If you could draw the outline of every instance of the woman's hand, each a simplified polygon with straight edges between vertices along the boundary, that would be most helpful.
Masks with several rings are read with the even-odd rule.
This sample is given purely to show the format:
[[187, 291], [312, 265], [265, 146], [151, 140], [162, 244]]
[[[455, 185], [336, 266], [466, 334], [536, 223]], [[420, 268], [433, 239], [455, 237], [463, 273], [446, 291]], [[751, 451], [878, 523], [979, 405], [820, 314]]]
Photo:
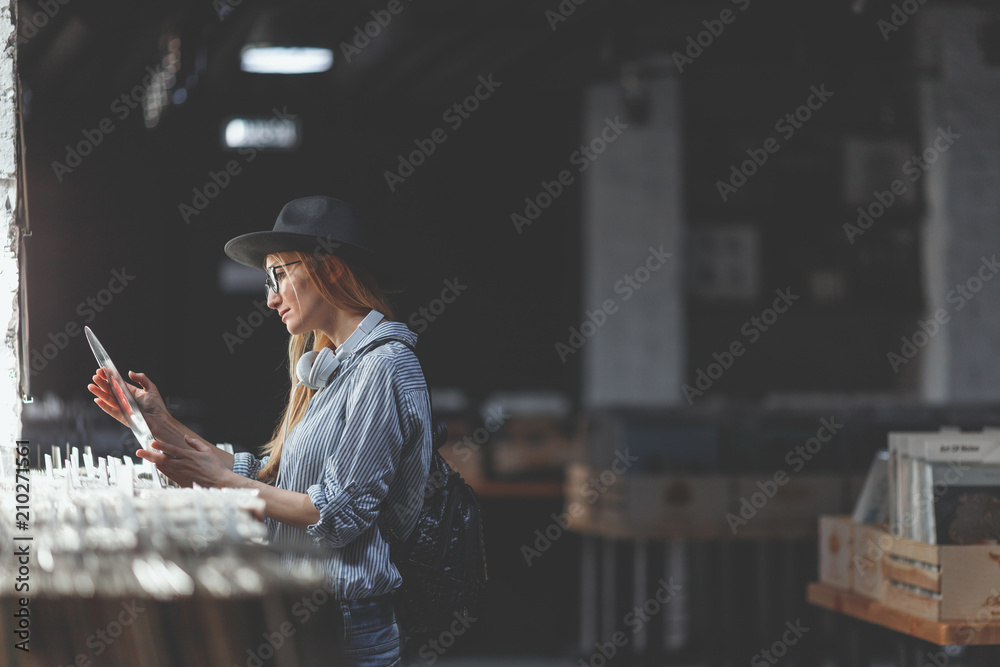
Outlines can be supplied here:
[[138, 457], [152, 461], [162, 473], [182, 486], [189, 487], [194, 483], [208, 487], [218, 487], [225, 486], [234, 473], [213, 450], [217, 448], [201, 439], [185, 434], [184, 439], [186, 446], [172, 444], [168, 442], [155, 441], [152, 446], [156, 451], [141, 449], [135, 453]]
[[[184, 435], [168, 410], [155, 385], [144, 374], [129, 371], [129, 379], [140, 384], [140, 388], [128, 383], [123, 383], [126, 390], [131, 393], [154, 437], [159, 440], [176, 443], [180, 443]], [[104, 411], [125, 426], [130, 426], [128, 418], [122, 414], [114, 395], [111, 383], [105, 370], [100, 367], [93, 377], [93, 383], [88, 385], [88, 389], [95, 395], [95, 403]]]

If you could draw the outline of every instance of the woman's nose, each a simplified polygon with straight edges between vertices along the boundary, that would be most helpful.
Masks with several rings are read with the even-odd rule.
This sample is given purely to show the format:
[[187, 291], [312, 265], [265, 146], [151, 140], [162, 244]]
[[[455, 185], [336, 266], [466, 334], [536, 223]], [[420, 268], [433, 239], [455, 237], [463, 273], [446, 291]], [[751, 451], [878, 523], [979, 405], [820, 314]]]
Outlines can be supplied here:
[[271, 290], [272, 289], [267, 289], [267, 293], [266, 304], [268, 307], [276, 310], [279, 305], [281, 300], [280, 296]]

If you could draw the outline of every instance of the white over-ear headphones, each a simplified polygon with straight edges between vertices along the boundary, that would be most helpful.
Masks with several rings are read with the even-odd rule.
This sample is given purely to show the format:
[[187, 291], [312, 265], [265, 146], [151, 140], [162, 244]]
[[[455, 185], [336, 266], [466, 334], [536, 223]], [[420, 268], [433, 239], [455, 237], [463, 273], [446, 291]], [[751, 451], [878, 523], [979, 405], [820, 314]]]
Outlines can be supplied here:
[[[345, 342], [338, 347], [336, 353], [332, 353], [328, 347], [318, 351], [310, 351], [303, 354], [296, 366], [296, 374], [299, 380], [299, 384], [305, 384], [309, 389], [319, 390], [327, 385], [331, 376], [345, 358], [352, 353], [362, 338], [374, 329], [377, 324], [383, 319], [384, 315], [373, 308]], [[288, 420], [291, 411], [290, 404], [285, 416], [282, 443], [287, 436]]]
[[352, 353], [362, 338], [373, 330], [384, 317], [382, 313], [372, 309], [345, 342], [338, 347], [335, 354], [330, 348], [303, 353], [296, 366], [296, 374], [300, 383], [313, 390], [318, 390], [326, 386], [330, 378], [345, 358]]

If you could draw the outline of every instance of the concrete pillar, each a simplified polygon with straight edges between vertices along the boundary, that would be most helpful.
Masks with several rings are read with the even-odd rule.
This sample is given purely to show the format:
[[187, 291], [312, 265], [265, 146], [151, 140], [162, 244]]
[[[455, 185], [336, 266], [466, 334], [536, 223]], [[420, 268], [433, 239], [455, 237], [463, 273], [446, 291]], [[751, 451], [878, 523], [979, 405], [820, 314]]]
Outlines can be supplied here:
[[[587, 321], [595, 321], [595, 328], [582, 347], [583, 403], [586, 408], [629, 407], [661, 407], [680, 403], [685, 360], [684, 315], [682, 272], [682, 158], [680, 84], [673, 76], [648, 82], [649, 116], [642, 124], [628, 115], [621, 88], [616, 84], [596, 84], [586, 94], [582, 144], [594, 149], [595, 156], [584, 173], [583, 218], [583, 308], [597, 317], [583, 314], [581, 331]], [[598, 156], [600, 140], [616, 136]], [[667, 260], [657, 256], [661, 252], [673, 254]], [[606, 319], [601, 325], [599, 311], [605, 312]], [[616, 119], [629, 127], [616, 126]]]
[[3, 344], [0, 348], [0, 444], [3, 456], [0, 473], [13, 463], [10, 450], [21, 433], [21, 403], [19, 379], [18, 342], [19, 315], [18, 304], [19, 277], [18, 254], [20, 231], [15, 220], [18, 166], [16, 156], [17, 127], [15, 78], [16, 74], [15, 3], [0, 4], [0, 110], [0, 237], [2, 244], [0, 251], [0, 322], [3, 326], [4, 335]]
[[[923, 271], [928, 315], [948, 318], [921, 352], [920, 394], [927, 400], [954, 402], [996, 401], [1000, 396], [1000, 276], [989, 262], [1000, 257], [1000, 66], [984, 63], [981, 31], [990, 14], [972, 7], [924, 5], [915, 16], [918, 70], [925, 73], [919, 85], [922, 133], [919, 149], [936, 160], [922, 171], [927, 204], [923, 233]], [[959, 136], [943, 151], [949, 129]]]

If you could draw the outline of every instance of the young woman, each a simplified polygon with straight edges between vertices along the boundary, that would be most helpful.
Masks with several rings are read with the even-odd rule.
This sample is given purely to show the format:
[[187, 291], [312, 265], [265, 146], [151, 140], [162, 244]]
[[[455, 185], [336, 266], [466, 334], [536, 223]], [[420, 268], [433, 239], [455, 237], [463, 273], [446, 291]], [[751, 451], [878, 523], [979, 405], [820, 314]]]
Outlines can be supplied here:
[[[365, 240], [362, 223], [345, 203], [324, 196], [293, 200], [282, 209], [272, 231], [241, 235], [225, 245], [228, 256], [243, 264], [266, 270], [267, 305], [278, 312], [290, 335], [289, 350], [292, 387], [282, 420], [260, 458], [249, 453], [227, 454], [188, 429], [169, 414], [154, 384], [142, 373], [128, 373], [142, 388], [129, 386], [156, 440], [153, 451], [139, 450], [136, 455], [153, 461], [161, 472], [182, 485], [254, 488], [266, 504], [265, 515], [272, 544], [289, 548], [283, 559], [291, 566], [306, 545], [321, 548], [330, 597], [326, 616], [308, 622], [330, 622], [340, 635], [349, 663], [358, 667], [399, 665], [400, 637], [392, 606], [392, 592], [402, 581], [389, 556], [381, 525], [402, 536], [411, 532], [420, 508], [431, 456], [432, 427], [428, 391], [414, 353], [396, 341], [365, 351], [366, 343], [391, 336], [415, 345], [417, 336], [403, 324], [395, 321], [381, 285], [386, 282], [386, 268]], [[101, 369], [88, 387], [103, 411], [124, 422]]]

